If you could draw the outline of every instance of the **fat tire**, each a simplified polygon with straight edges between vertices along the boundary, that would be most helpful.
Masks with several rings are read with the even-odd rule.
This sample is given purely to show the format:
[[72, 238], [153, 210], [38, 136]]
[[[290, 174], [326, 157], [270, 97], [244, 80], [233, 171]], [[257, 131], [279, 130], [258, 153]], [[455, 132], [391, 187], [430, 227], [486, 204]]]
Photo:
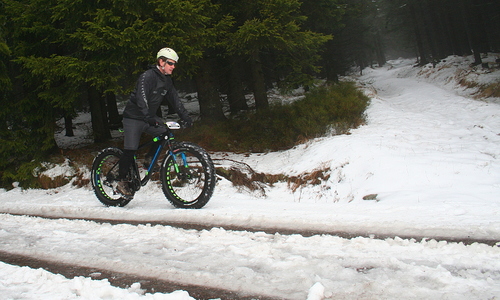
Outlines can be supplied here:
[[[172, 153], [179, 158], [183, 152], [187, 155], [189, 168], [185, 168], [181, 166], [181, 174], [177, 174], [174, 169], [174, 156], [170, 154], [166, 156], [161, 165], [160, 175], [163, 191], [165, 196], [171, 204], [177, 208], [183, 208], [198, 209], [204, 207], [211, 198], [215, 188], [216, 182], [216, 177], [214, 165], [208, 153], [202, 148], [194, 143], [186, 142], [180, 142], [173, 145]], [[189, 196], [182, 192], [186, 190], [191, 194], [194, 194]]]
[[118, 174], [118, 162], [123, 154], [122, 149], [111, 147], [111, 148], [107, 148], [101, 151], [95, 158], [92, 165], [91, 176], [90, 180], [95, 194], [100, 202], [107, 206], [116, 206], [123, 207], [129, 203], [134, 196], [126, 197], [116, 192], [112, 186], [113, 181], [116, 181]]

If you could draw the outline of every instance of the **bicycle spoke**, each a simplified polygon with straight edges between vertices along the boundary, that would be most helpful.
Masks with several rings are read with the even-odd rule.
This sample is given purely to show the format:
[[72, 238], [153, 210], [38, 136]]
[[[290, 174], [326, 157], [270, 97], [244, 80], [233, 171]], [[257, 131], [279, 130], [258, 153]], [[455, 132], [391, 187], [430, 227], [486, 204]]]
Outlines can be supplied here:
[[204, 150], [193, 144], [187, 143], [183, 143], [181, 147], [174, 149], [173, 153], [167, 158], [162, 167], [162, 180], [164, 192], [167, 198], [171, 202], [177, 207], [188, 208], [199, 208], [206, 204], [212, 194], [215, 183], [215, 173], [212, 162]]

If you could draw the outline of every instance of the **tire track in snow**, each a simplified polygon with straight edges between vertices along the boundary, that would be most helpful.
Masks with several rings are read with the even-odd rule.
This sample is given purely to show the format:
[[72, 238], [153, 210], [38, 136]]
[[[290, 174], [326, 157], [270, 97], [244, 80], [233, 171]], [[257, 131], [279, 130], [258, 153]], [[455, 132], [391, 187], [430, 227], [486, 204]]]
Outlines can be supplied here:
[[293, 235], [295, 234], [307, 237], [318, 235], [329, 235], [349, 239], [360, 237], [370, 238], [383, 240], [389, 238], [414, 239], [418, 241], [425, 239], [429, 240], [433, 239], [437, 241], [445, 241], [451, 243], [462, 243], [466, 245], [470, 245], [474, 243], [479, 243], [491, 246], [500, 244], [500, 240], [470, 237], [466, 238], [459, 238], [443, 236], [439, 236], [395, 235], [376, 234], [370, 233], [338, 231], [302, 230], [284, 228], [266, 227], [247, 227], [234, 225], [220, 224], [210, 224], [212, 225], [184, 222], [158, 221], [144, 221], [120, 219], [121, 220], [112, 219], [90, 218], [68, 217], [59, 217], [31, 214], [27, 215], [25, 214], [5, 213], [10, 215], [36, 217], [46, 219], [63, 219], [74, 220], [91, 221], [103, 224], [106, 223], [113, 225], [125, 224], [132, 225], [150, 225], [154, 226], [159, 225], [183, 229], [203, 230], [209, 230], [215, 228], [221, 228], [225, 230], [232, 231], [264, 232], [268, 234]]

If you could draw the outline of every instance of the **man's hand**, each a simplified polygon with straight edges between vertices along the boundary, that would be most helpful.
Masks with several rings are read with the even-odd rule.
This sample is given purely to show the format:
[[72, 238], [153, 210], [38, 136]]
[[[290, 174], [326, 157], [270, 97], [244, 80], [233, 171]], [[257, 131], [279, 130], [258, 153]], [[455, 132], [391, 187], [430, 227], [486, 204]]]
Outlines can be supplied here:
[[150, 126], [157, 127], [159, 124], [155, 118], [149, 118], [147, 119], [146, 120], [146, 121]]
[[192, 127], [193, 123], [190, 121], [180, 120], [179, 123], [180, 124], [182, 128], [188, 128]]

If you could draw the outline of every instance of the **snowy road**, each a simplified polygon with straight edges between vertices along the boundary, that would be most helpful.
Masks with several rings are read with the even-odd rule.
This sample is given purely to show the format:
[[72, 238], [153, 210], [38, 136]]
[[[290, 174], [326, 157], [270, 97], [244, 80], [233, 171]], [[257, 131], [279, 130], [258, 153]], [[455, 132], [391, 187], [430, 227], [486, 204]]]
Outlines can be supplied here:
[[236, 291], [242, 296], [257, 295], [286, 299], [306, 299], [308, 291], [316, 281], [330, 289], [325, 296], [332, 299], [358, 299], [363, 297], [393, 299], [400, 297], [403, 290], [412, 299], [439, 298], [444, 294], [454, 299], [465, 299], [474, 296], [495, 296], [495, 290], [486, 291], [500, 281], [500, 253], [497, 248], [481, 244], [466, 245], [446, 242], [405, 240], [399, 238], [383, 240], [364, 238], [347, 239], [331, 236], [314, 236], [286, 235], [229, 231], [221, 229], [203, 230], [186, 230], [163, 226], [144, 226], [100, 224], [88, 221], [52, 220], [19, 216], [0, 215], [1, 239], [10, 243], [2, 243], [2, 251], [69, 264], [140, 276], [145, 276], [184, 284], [200, 285], [223, 290]]
[[[107, 208], [102, 206], [88, 188], [76, 189], [70, 185], [49, 191], [16, 189], [0, 192], [0, 252], [144, 277], [152, 277], [169, 282], [200, 285], [233, 292], [243, 297], [247, 295], [286, 299], [500, 299], [500, 248], [495, 242], [500, 240], [500, 105], [459, 96], [452, 89], [444, 88], [449, 80], [416, 77], [412, 68], [401, 64], [393, 67], [369, 71], [361, 80], [372, 90], [372, 102], [367, 111], [367, 124], [346, 135], [321, 138], [287, 151], [247, 156], [228, 154], [231, 159], [243, 161], [259, 172], [299, 175], [317, 168], [328, 169], [330, 177], [319, 185], [302, 187], [292, 194], [285, 183], [266, 188], [266, 197], [247, 191], [239, 191], [225, 180], [221, 180], [211, 201], [202, 210], [177, 210], [168, 205], [159, 187], [152, 182], [139, 192], [126, 208]], [[0, 263], [0, 299], [137, 299], [164, 295], [137, 294], [137, 287], [118, 297], [105, 287], [95, 288], [97, 281], [86, 278], [67, 282], [37, 270], [16, 268]], [[274, 227], [291, 232], [344, 232], [358, 237], [346, 238], [325, 234], [312, 235], [264, 233]], [[208, 229], [185, 229], [153, 224], [178, 223], [198, 224]], [[451, 240], [471, 239], [488, 240], [491, 244], [475, 243], [469, 244], [441, 241], [441, 237]], [[72, 218], [117, 220], [116, 224], [70, 219]], [[367, 194], [377, 194], [375, 201], [362, 200]], [[120, 224], [119, 220], [138, 221], [146, 224]], [[257, 228], [256, 232], [223, 228]], [[23, 214], [46, 216], [54, 219], [23, 216]], [[183, 296], [154, 299], [187, 299]], [[451, 72], [451, 67], [435, 69]], [[227, 155], [214, 153], [215, 158]]]

